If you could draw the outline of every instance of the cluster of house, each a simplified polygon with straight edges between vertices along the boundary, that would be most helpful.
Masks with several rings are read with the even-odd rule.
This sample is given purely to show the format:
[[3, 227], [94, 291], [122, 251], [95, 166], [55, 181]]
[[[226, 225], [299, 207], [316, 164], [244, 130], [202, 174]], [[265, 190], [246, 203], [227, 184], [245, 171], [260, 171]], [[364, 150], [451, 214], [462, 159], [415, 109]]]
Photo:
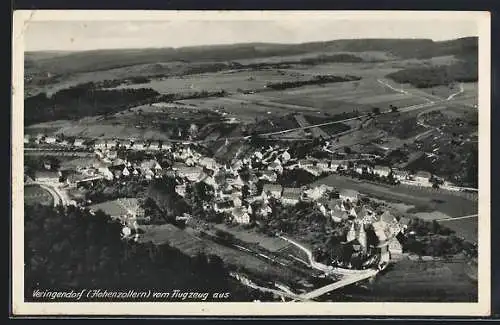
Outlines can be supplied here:
[[[358, 268], [367, 268], [377, 264], [380, 268], [384, 268], [392, 261], [401, 259], [403, 253], [402, 244], [404, 237], [404, 224], [396, 219], [387, 211], [378, 216], [372, 211], [365, 207], [361, 207], [359, 212], [354, 215], [351, 214], [351, 221], [350, 228], [347, 234], [345, 242], [341, 243], [341, 249], [345, 252], [339, 255], [343, 257], [334, 260], [334, 263], [349, 268], [353, 267], [353, 261], [358, 260], [361, 264], [354, 266]], [[368, 225], [372, 225], [376, 240], [376, 244], [369, 245], [366, 230]], [[346, 257], [345, 251], [348, 252]]]
[[408, 171], [392, 168], [388, 166], [375, 165], [374, 167], [364, 164], [356, 164], [353, 169], [354, 172], [360, 175], [369, 174], [387, 178], [387, 177], [391, 176], [402, 183], [413, 184], [424, 186], [432, 186], [431, 180], [433, 176], [430, 172], [424, 171], [419, 171], [414, 174], [409, 173]]
[[106, 149], [111, 150], [120, 148], [134, 150], [147, 150], [152, 151], [169, 150], [172, 146], [168, 143], [155, 140], [146, 141], [142, 140], [124, 140], [124, 141], [113, 139], [100, 139], [94, 140], [79, 138], [66, 138], [55, 136], [40, 134], [33, 136], [26, 134], [24, 136], [24, 144], [29, 144], [29, 143], [53, 145], [56, 146], [102, 150]]
[[349, 164], [349, 160], [320, 159], [309, 157], [302, 159], [292, 158], [287, 149], [280, 149], [276, 146], [256, 151], [253, 156], [266, 165], [268, 170], [265, 177], [272, 182], [276, 180], [276, 173], [281, 174], [284, 169], [301, 169], [315, 176], [319, 176], [326, 173], [345, 171], [351, 170], [359, 175], [370, 174], [386, 178], [391, 176], [396, 180], [411, 185], [432, 186], [431, 180], [433, 175], [426, 171], [419, 171], [412, 175], [407, 171], [380, 165], [371, 166], [366, 164]]
[[[303, 159], [292, 158], [287, 149], [280, 148], [279, 146], [270, 146], [271, 147], [257, 149], [250, 158], [260, 166], [262, 166], [263, 178], [271, 182], [276, 181], [278, 175], [282, 173], [284, 169], [302, 169], [315, 176], [319, 176], [326, 173], [351, 170], [360, 175], [365, 174], [371, 174], [388, 178], [390, 174], [396, 180], [409, 185], [432, 186], [431, 178], [432, 174], [425, 171], [420, 171], [412, 175], [406, 171], [396, 169], [386, 166], [371, 166], [364, 164], [349, 165], [347, 160], [338, 160], [309, 158]], [[24, 137], [24, 143], [29, 143], [32, 141], [37, 144], [45, 144], [65, 146], [70, 146], [74, 148], [80, 148], [93, 149], [99, 151], [111, 151], [120, 148], [139, 151], [172, 151], [172, 145], [168, 143], [155, 140], [148, 141], [138, 140], [131, 140], [121, 141], [114, 139], [98, 139], [94, 141], [78, 138], [70, 140], [59, 137], [41, 134], [31, 137], [28, 133]], [[195, 164], [192, 160], [185, 161], [187, 165], [191, 166]], [[128, 173], [134, 173], [134, 171], [127, 170], [123, 170], [126, 177]], [[148, 172], [148, 178], [154, 177], [154, 173]]]

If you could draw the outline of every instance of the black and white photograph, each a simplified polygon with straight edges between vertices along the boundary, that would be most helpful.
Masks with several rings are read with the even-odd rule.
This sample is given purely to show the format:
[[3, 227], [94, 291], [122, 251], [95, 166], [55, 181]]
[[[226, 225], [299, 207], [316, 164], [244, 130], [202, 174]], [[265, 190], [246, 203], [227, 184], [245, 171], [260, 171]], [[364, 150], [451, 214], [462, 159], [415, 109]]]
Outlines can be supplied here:
[[489, 14], [478, 12], [233, 12], [134, 12], [24, 11], [15, 13], [13, 140], [13, 282], [14, 310], [20, 313], [134, 314], [173, 315], [190, 314], [287, 315], [376, 314], [485, 315], [489, 312], [489, 90]]

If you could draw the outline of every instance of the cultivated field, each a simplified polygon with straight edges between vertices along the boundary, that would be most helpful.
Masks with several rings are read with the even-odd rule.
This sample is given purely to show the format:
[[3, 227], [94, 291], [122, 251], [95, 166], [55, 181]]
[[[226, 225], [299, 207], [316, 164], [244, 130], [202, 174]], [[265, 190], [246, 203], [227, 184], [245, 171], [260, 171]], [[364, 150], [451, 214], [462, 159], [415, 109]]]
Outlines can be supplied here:
[[169, 224], [158, 226], [145, 226], [141, 227], [147, 232], [142, 237], [141, 241], [146, 243], [150, 241], [158, 245], [166, 243], [188, 255], [194, 256], [199, 252], [204, 252], [207, 254], [215, 254], [222, 258], [228, 264], [242, 267], [258, 274], [264, 274], [267, 276], [274, 277], [278, 280], [290, 280], [297, 276], [294, 272], [284, 267], [268, 263], [253, 255], [242, 253], [241, 251], [218, 244], [210, 240], [201, 238], [187, 232]]
[[148, 83], [143, 84], [121, 85], [116, 88], [151, 88], [163, 94], [175, 93], [182, 94], [204, 91], [218, 91], [225, 90], [226, 92], [233, 93], [238, 91], [238, 89], [244, 90], [261, 89], [269, 82], [276, 82], [302, 80], [306, 79], [303, 74], [281, 70], [230, 70], [213, 73], [195, 74], [186, 76], [155, 79]]
[[235, 94], [231, 96], [220, 98], [198, 99], [183, 100], [178, 102], [185, 104], [194, 105], [200, 108], [211, 109], [219, 109], [223, 108], [228, 112], [243, 117], [250, 121], [254, 118], [266, 114], [272, 114], [281, 115], [293, 112], [315, 113], [320, 111], [324, 113], [335, 114], [357, 110], [361, 112], [366, 112], [376, 107], [386, 110], [392, 105], [399, 107], [404, 107], [424, 103], [421, 98], [396, 92], [384, 86], [373, 79], [364, 79], [359, 81], [334, 83], [322, 85], [300, 87], [279, 91], [267, 91], [254, 94]]

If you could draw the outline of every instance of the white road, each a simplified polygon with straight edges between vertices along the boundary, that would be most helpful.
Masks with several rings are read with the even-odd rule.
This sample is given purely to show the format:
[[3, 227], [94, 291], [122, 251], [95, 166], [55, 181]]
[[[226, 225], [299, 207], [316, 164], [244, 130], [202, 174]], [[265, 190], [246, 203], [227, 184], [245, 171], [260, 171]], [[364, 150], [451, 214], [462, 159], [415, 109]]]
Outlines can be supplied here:
[[373, 269], [369, 269], [362, 273], [350, 275], [346, 277], [339, 281], [330, 284], [312, 291], [305, 294], [301, 295], [302, 298], [308, 299], [313, 299], [323, 295], [329, 292], [334, 291], [341, 288], [370, 278], [374, 276], [378, 273], [378, 270]]
[[446, 99], [447, 101], [451, 100], [456, 96], [462, 94], [464, 91], [463, 83], [460, 83], [460, 90], [457, 92], [452, 94]]
[[470, 215], [464, 216], [451, 218], [441, 219], [440, 219], [435, 220], [439, 222], [446, 221], [450, 221], [463, 219], [476, 218], [478, 217], [478, 214], [472, 214], [474, 215]]

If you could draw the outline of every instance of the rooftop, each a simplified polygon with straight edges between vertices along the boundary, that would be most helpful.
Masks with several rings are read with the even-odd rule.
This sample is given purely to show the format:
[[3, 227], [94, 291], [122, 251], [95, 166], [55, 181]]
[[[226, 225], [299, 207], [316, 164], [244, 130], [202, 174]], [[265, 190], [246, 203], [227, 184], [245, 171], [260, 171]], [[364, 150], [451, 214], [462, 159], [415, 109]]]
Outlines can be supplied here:
[[38, 178], [59, 178], [59, 173], [55, 171], [49, 171], [45, 170], [43, 171], [37, 171], [35, 175], [37, 179]]
[[282, 190], [282, 186], [278, 184], [266, 184], [263, 186], [263, 190], [264, 192], [271, 191], [280, 191]]
[[338, 193], [342, 196], [345, 196], [354, 197], [359, 195], [359, 192], [355, 190], [347, 189], [343, 189]]
[[282, 197], [292, 199], [299, 199], [302, 191], [301, 190], [300, 188], [284, 188], [283, 191]]
[[377, 165], [373, 168], [376, 170], [387, 171], [391, 171], [391, 168], [387, 166]]

